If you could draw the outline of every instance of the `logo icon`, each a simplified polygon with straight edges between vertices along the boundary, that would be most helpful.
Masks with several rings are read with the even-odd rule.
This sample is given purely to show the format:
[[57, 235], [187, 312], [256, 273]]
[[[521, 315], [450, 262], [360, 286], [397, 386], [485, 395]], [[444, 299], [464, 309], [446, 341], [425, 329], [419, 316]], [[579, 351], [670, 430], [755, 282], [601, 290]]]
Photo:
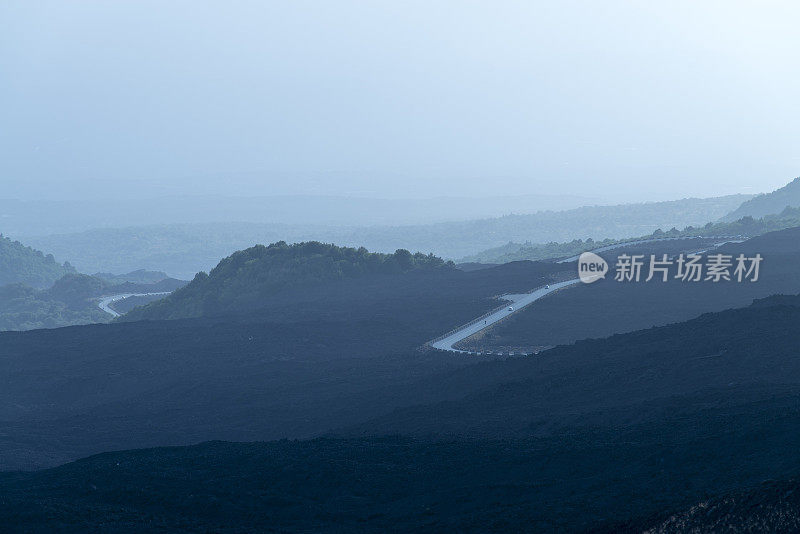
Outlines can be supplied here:
[[583, 252], [578, 259], [578, 272], [580, 281], [587, 284], [592, 283], [606, 276], [609, 268], [607, 263], [603, 258], [592, 252]]

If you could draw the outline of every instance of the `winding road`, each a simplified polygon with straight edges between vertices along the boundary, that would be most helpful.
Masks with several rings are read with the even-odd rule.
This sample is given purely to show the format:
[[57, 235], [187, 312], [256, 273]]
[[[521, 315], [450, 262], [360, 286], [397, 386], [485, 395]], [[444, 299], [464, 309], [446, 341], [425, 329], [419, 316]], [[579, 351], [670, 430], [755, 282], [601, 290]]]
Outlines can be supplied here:
[[[491, 326], [553, 292], [579, 283], [580, 279], [576, 278], [567, 281], [553, 283], [524, 294], [510, 294], [499, 297], [510, 302], [498, 309], [457, 328], [441, 337], [427, 343], [431, 347], [442, 350], [468, 354], [478, 354], [478, 352], [461, 350], [454, 348], [455, 344]], [[618, 243], [591, 250], [591, 252], [598, 253], [620, 248], [655, 242], [697, 239], [721, 240], [708, 248], [712, 249], [727, 243], [743, 242], [742, 236], [693, 236], [691, 237], [669, 237], [631, 241]], [[578, 261], [579, 255], [575, 255], [555, 262], [562, 264]], [[703, 250], [695, 253], [707, 252]]]
[[171, 292], [155, 292], [153, 293], [125, 293], [102, 297], [98, 303], [98, 307], [105, 312], [110, 314], [114, 317], [118, 317], [122, 314], [120, 314], [109, 307], [112, 302], [126, 298], [136, 296], [161, 295], [166, 295]]
[[454, 348], [454, 344], [484, 329], [489, 327], [547, 295], [553, 292], [578, 283], [581, 280], [577, 279], [553, 283], [547, 286], [539, 288], [529, 293], [504, 295], [500, 298], [509, 301], [509, 305], [504, 305], [504, 307], [460, 327], [445, 337], [429, 342], [429, 345], [437, 349], [462, 353], [472, 353], [472, 351], [459, 350]]

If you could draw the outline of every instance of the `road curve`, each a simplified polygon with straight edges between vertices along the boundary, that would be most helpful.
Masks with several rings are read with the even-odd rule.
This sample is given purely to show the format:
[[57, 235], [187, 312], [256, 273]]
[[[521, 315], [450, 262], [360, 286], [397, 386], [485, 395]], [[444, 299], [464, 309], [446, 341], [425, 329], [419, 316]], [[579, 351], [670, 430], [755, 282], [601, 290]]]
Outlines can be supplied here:
[[[598, 253], [625, 247], [634, 246], [641, 244], [654, 243], [668, 241], [673, 241], [697, 239], [712, 240], [724, 240], [721, 242], [713, 244], [711, 248], [715, 248], [723, 244], [730, 243], [736, 243], [743, 242], [742, 236], [684, 236], [680, 237], [667, 237], [637, 240], [617, 243], [593, 249], [588, 250], [588, 252]], [[580, 255], [576, 255], [559, 260], [555, 263], [569, 263], [577, 261]]]
[[119, 300], [130, 297], [137, 296], [160, 295], [166, 295], [171, 292], [155, 292], [153, 293], [125, 293], [102, 297], [101, 298], [98, 303], [98, 307], [105, 312], [110, 314], [114, 317], [118, 317], [121, 315], [109, 307], [110, 303]]
[[437, 349], [462, 353], [472, 352], [455, 349], [453, 345], [474, 334], [493, 325], [503, 319], [519, 311], [539, 299], [555, 291], [578, 283], [580, 279], [576, 279], [554, 283], [525, 294], [514, 294], [504, 295], [500, 298], [510, 301], [508, 305], [490, 314], [461, 327], [439, 339], [428, 343], [429, 345]]
[[[427, 343], [437, 349], [461, 353], [472, 353], [474, 352], [455, 349], [453, 345], [474, 334], [489, 327], [512, 314], [517, 312], [539, 299], [553, 292], [580, 282], [578, 278], [566, 281], [554, 283], [525, 294], [516, 294], [502, 295], [502, 299], [508, 300], [510, 304], [458, 328], [442, 337]], [[711, 249], [727, 243], [743, 242], [742, 236], [685, 236], [683, 237], [668, 237], [636, 240], [609, 245], [591, 250], [591, 252], [598, 253], [624, 247], [647, 243], [680, 240], [699, 239], [722, 240], [711, 245]], [[579, 255], [578, 255], [556, 261], [562, 264], [578, 261]]]

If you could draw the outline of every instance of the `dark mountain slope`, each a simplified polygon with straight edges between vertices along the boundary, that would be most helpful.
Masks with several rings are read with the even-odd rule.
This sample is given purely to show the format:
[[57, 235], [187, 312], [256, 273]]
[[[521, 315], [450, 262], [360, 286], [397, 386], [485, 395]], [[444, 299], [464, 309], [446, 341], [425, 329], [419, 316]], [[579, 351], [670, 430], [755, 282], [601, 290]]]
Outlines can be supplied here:
[[795, 533], [800, 531], [800, 479], [791, 479], [778, 481], [767, 481], [756, 487], [731, 493], [700, 502], [689, 509], [673, 515], [663, 522], [655, 526], [649, 525], [641, 530], [654, 534], [688, 532], [746, 532]]
[[208, 443], [197, 446], [107, 453], [42, 472], [0, 474], [0, 518], [8, 531], [51, 531], [138, 530], [180, 532], [322, 531], [397, 532], [415, 531], [504, 532], [549, 531], [641, 532], [637, 525], [649, 526], [666, 510], [686, 508], [709, 495], [751, 486], [765, 479], [799, 474], [795, 451], [800, 445], [800, 421], [796, 397], [748, 404], [745, 398], [738, 409], [723, 413], [711, 405], [655, 423], [618, 428], [586, 430], [581, 433], [542, 439], [428, 442], [403, 438], [322, 439], [265, 443]]
[[[657, 419], [667, 413], [693, 408], [682, 399], [711, 392], [724, 405], [734, 405], [744, 391], [770, 391], [770, 387], [800, 389], [800, 333], [795, 326], [800, 323], [800, 297], [784, 297], [771, 306], [769, 299], [747, 308], [705, 315], [688, 322], [559, 347], [533, 357], [478, 365], [485, 370], [465, 369], [450, 377], [451, 387], [465, 391], [483, 389], [460, 400], [399, 410], [360, 427], [353, 432], [379, 435], [396, 433], [423, 436], [464, 436], [483, 437], [547, 435], [565, 428], [592, 425], [616, 426]], [[502, 368], [507, 378], [497, 377], [498, 385], [475, 385], [476, 376], [491, 375], [491, 368]]]
[[420, 334], [418, 326], [397, 319], [344, 322], [315, 321], [277, 324], [256, 321], [216, 322], [205, 320], [130, 323], [0, 334], [2, 383], [0, 417], [0, 459], [3, 468], [33, 468], [52, 465], [89, 454], [128, 447], [187, 444], [210, 439], [249, 440], [312, 436], [337, 426], [354, 424], [403, 404], [415, 403], [413, 392], [400, 389], [422, 377], [470, 363], [455, 356], [417, 352], [412, 348]]

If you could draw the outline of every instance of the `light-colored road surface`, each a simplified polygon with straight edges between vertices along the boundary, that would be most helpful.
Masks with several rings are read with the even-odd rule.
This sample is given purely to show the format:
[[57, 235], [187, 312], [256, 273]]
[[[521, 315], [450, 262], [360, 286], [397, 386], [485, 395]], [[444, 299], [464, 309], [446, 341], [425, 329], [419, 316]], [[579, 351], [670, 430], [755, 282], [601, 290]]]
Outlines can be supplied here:
[[[739, 236], [690, 236], [688, 237], [672, 237], [647, 239], [618, 243], [589, 250], [589, 252], [598, 253], [604, 252], [610, 250], [642, 244], [669, 241], [698, 239], [713, 240], [723, 240], [712, 245], [712, 249], [727, 243], [739, 243], [745, 241]], [[557, 261], [557, 263], [568, 263], [577, 261], [580, 255], [576, 255]]]
[[[455, 349], [453, 345], [482, 330], [490, 327], [496, 323], [512, 314], [517, 312], [548, 294], [580, 282], [578, 278], [562, 282], [554, 283], [525, 294], [511, 294], [500, 297], [509, 301], [508, 305], [488, 315], [475, 320], [453, 331], [442, 338], [428, 344], [437, 349], [462, 353], [471, 353], [473, 352]], [[741, 236], [714, 236], [712, 237], [670, 237], [632, 241], [610, 245], [591, 250], [596, 253], [647, 243], [694, 239], [703, 239], [720, 240], [713, 244], [708, 248], [712, 249], [727, 243], [742, 242]], [[579, 255], [557, 261], [557, 263], [568, 263], [578, 261]], [[707, 252], [703, 250], [696, 253]]]
[[[511, 294], [502, 296], [503, 299], [508, 300], [509, 304], [489, 315], [461, 327], [454, 332], [439, 340], [430, 343], [431, 346], [438, 349], [463, 353], [467, 353], [470, 351], [464, 351], [453, 348], [454, 344], [484, 329], [489, 327], [512, 314], [517, 312], [539, 299], [557, 290], [579, 283], [579, 279], [568, 280], [568, 281], [553, 283], [547, 287], [543, 287], [526, 294]], [[509, 310], [510, 306], [514, 310]]]
[[102, 310], [110, 314], [114, 317], [118, 317], [121, 315], [109, 307], [110, 304], [115, 301], [134, 296], [163, 295], [169, 294], [171, 292], [157, 292], [155, 293], [129, 293], [119, 294], [103, 297], [102, 297], [98, 303], [98, 307]]

